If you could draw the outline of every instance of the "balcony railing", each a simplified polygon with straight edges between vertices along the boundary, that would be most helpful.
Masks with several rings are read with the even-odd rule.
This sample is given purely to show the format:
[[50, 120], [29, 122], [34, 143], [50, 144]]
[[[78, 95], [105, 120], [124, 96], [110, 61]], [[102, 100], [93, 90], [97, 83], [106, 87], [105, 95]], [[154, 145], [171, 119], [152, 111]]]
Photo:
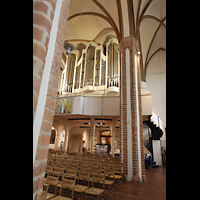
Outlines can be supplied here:
[[158, 127], [163, 131], [164, 131], [163, 126], [163, 122], [159, 115], [153, 110], [152, 111], [151, 121], [155, 124], [156, 124], [157, 128]]

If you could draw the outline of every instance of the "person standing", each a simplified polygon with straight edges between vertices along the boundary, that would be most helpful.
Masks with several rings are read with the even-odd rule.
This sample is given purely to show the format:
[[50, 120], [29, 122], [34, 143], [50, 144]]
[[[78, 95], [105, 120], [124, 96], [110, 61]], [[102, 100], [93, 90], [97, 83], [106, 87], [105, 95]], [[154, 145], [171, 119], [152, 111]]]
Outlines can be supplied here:
[[111, 150], [111, 145], [109, 141], [108, 143], [108, 154], [110, 154]]

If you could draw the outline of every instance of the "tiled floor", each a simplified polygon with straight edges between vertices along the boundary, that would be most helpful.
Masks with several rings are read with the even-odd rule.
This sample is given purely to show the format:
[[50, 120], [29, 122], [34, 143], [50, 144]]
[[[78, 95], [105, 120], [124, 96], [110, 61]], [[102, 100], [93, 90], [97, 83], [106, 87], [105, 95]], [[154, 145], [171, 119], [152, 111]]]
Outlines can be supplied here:
[[122, 184], [122, 188], [120, 187], [116, 190], [115, 195], [114, 197], [113, 193], [109, 199], [110, 200], [166, 200], [166, 166], [162, 166], [158, 168], [146, 169], [146, 177], [147, 181], [142, 183], [140, 183], [126, 182]]

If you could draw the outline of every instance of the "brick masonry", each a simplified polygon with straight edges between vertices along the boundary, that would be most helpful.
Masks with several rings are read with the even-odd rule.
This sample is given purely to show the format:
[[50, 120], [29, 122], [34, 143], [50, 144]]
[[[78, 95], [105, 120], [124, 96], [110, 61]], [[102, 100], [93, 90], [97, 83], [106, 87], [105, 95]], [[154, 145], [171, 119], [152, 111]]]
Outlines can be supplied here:
[[[127, 109], [131, 109], [132, 125], [132, 150], [133, 172], [133, 181], [137, 182], [140, 181], [139, 175], [139, 165], [138, 152], [138, 148], [137, 129], [138, 131], [137, 122], [136, 96], [135, 70], [134, 61], [134, 49], [138, 49], [138, 42], [134, 37], [130, 36], [128, 37], [122, 38], [121, 42], [120, 43], [120, 52], [122, 56], [122, 59], [120, 56], [121, 62], [121, 68], [122, 68], [120, 72], [121, 82], [120, 95], [121, 127], [121, 134], [123, 134], [123, 151], [124, 171], [127, 177], [128, 173], [128, 155], [127, 134]], [[140, 139], [141, 153], [141, 157], [142, 165], [141, 163], [142, 173], [142, 179], [141, 181], [146, 181], [144, 162], [143, 138], [142, 113], [141, 97], [140, 74], [140, 70], [139, 61], [138, 64], [138, 75], [137, 73], [138, 81], [138, 95], [139, 109], [140, 131]], [[130, 86], [131, 102], [131, 108], [127, 108], [127, 104], [126, 98], [127, 100], [126, 87], [126, 56], [125, 52], [127, 48], [130, 50], [130, 80], [131, 88]], [[122, 75], [121, 73], [122, 70]]]
[[[38, 141], [35, 159], [33, 169], [33, 200], [40, 200], [41, 198], [43, 188], [44, 176], [49, 147], [49, 144], [54, 113], [56, 98], [57, 89], [60, 75], [61, 71], [61, 65], [62, 53], [65, 35], [68, 17], [70, 2], [70, 0], [63, 0], [60, 14], [59, 19], [58, 29], [55, 46], [54, 54], [49, 79], [47, 95], [40, 133]], [[33, 122], [36, 110], [39, 92], [44, 68], [46, 55], [47, 53], [50, 35], [51, 28], [55, 10], [57, 0], [34, 0], [33, 3]]]

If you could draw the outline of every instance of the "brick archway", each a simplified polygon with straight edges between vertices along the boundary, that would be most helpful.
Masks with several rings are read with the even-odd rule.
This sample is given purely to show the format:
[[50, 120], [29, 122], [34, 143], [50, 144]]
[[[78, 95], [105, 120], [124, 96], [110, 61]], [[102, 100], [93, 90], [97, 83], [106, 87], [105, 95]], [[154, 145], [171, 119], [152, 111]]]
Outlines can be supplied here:
[[[34, 0], [33, 3], [33, 126], [36, 121], [39, 103], [39, 96], [43, 93], [43, 89], [42, 84], [43, 79], [47, 79], [47, 90], [45, 96], [46, 100], [44, 101], [45, 105], [43, 107], [41, 126], [39, 129], [38, 136], [36, 139], [37, 142], [35, 146], [36, 149], [34, 154], [34, 148], [33, 152], [33, 200], [40, 200], [42, 195], [43, 186], [45, 169], [46, 169], [46, 163], [49, 149], [49, 145], [53, 119], [58, 84], [61, 71], [62, 50], [63, 50], [64, 39], [67, 25], [68, 14], [69, 12], [70, 0]], [[49, 58], [48, 53], [49, 42], [52, 34], [51, 29], [55, 19], [58, 21], [56, 39], [54, 43], [55, 44], [52, 60], [51, 66], [46, 66]], [[48, 67], [50, 71], [49, 75], [45, 77], [45, 68]], [[59, 4], [61, 8], [56, 8]], [[33, 139], [35, 136], [33, 130]]]

